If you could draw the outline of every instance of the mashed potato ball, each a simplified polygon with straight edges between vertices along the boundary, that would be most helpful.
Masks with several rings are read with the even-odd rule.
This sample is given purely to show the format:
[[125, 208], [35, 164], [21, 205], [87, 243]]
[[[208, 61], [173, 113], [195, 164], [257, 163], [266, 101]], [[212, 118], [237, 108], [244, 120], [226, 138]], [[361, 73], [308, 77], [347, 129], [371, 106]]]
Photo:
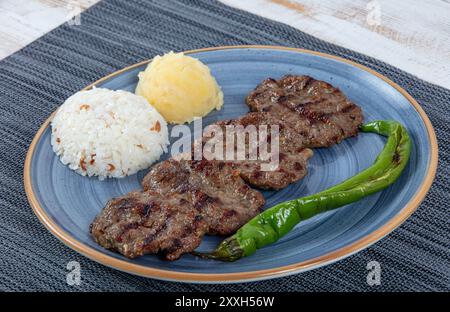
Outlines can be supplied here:
[[139, 80], [136, 90], [136, 94], [145, 97], [149, 103], [157, 109], [167, 122], [181, 124], [186, 122], [190, 122], [196, 117], [202, 117], [206, 115], [214, 109], [219, 110], [223, 104], [223, 94], [214, 77], [212, 76], [208, 67], [197, 59], [187, 56], [182, 53], [175, 53], [171, 52], [161, 56], [156, 56], [147, 67], [144, 71], [139, 73]]

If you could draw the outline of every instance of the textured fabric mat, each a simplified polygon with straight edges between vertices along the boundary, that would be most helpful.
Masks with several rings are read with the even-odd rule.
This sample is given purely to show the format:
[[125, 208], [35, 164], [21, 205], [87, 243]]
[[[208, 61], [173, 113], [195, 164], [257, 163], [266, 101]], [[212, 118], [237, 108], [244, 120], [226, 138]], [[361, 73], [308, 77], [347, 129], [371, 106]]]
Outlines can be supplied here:
[[[450, 237], [449, 218], [450, 188], [449, 184], [450, 140], [450, 91], [427, 83], [397, 69], [374, 59], [319, 40], [286, 25], [270, 21], [226, 6], [214, 1], [136, 1], [105, 0], [83, 13], [80, 26], [62, 25], [0, 63], [0, 289], [10, 291], [39, 290], [62, 291], [188, 291], [193, 290], [238, 291], [381, 291], [450, 290], [450, 262], [449, 257]], [[166, 282], [138, 277], [102, 266], [76, 253], [58, 241], [41, 225], [28, 204], [23, 187], [23, 165], [28, 146], [39, 127], [54, 109], [73, 93], [101, 77], [126, 66], [170, 50], [179, 51], [203, 47], [246, 44], [280, 45], [305, 48], [337, 55], [361, 63], [385, 75], [407, 90], [423, 107], [434, 125], [440, 145], [440, 161], [435, 183], [422, 205], [402, 226], [373, 246], [346, 259], [322, 268], [288, 277], [254, 283], [222, 285], [200, 285]], [[382, 268], [381, 285], [372, 287], [367, 284], [367, 263], [373, 260], [380, 261]], [[77, 260], [81, 265], [81, 285], [69, 286], [66, 282], [67, 262]]]

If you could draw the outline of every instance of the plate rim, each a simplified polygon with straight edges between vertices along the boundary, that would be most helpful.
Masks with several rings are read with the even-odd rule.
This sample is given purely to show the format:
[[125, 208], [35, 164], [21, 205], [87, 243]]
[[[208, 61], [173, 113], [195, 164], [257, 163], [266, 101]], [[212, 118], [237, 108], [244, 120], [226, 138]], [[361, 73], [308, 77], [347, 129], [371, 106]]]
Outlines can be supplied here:
[[[193, 273], [152, 268], [118, 259], [96, 250], [82, 243], [61, 228], [49, 217], [41, 206], [33, 190], [31, 179], [31, 162], [34, 152], [37, 143], [48, 126], [55, 112], [53, 112], [41, 126], [32, 141], [27, 152], [24, 167], [24, 186], [29, 204], [40, 221], [50, 232], [67, 246], [90, 259], [109, 267], [140, 276], [170, 281], [197, 283], [225, 283], [248, 282], [285, 276], [309, 270], [326, 265], [347, 257], [368, 247], [387, 235], [402, 224], [417, 208], [424, 199], [432, 184], [436, 174], [438, 159], [438, 147], [436, 135], [430, 120], [423, 109], [413, 97], [396, 83], [383, 75], [365, 66], [345, 58], [325, 53], [300, 48], [266, 45], [238, 45], [234, 46], [221, 46], [204, 48], [182, 51], [187, 54], [211, 51], [235, 49], [267, 49], [291, 51], [315, 55], [345, 63], [366, 71], [388, 83], [406, 98], [419, 114], [427, 130], [430, 146], [429, 162], [426, 175], [414, 197], [393, 217], [384, 225], [353, 243], [321, 256], [292, 264], [269, 269], [232, 273]], [[126, 67], [105, 76], [101, 78], [81, 90], [86, 90], [117, 75], [148, 63], [152, 60], [148, 59]]]

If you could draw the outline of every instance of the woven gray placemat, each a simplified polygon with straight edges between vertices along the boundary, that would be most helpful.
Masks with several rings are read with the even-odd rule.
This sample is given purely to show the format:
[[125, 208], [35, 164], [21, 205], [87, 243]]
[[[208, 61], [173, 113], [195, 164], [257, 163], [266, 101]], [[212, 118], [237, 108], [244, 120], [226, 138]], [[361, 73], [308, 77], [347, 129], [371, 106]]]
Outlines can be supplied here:
[[[226, 6], [215, 1], [136, 1], [105, 0], [82, 14], [81, 26], [62, 25], [0, 63], [0, 289], [11, 291], [61, 290], [98, 291], [188, 291], [193, 290], [238, 291], [345, 291], [450, 290], [450, 264], [449, 255], [450, 239], [449, 216], [450, 188], [449, 184], [450, 140], [449, 126], [450, 118], [450, 91], [430, 84], [377, 60], [322, 41], [282, 24], [270, 21]], [[138, 277], [107, 268], [76, 253], [58, 241], [37, 220], [27, 202], [22, 179], [23, 165], [28, 146], [39, 127], [52, 111], [74, 92], [105, 75], [131, 64], [171, 50], [179, 51], [203, 47], [245, 44], [281, 45], [311, 49], [344, 57], [374, 69], [390, 78], [408, 91], [423, 107], [434, 125], [440, 146], [440, 161], [435, 183], [419, 209], [402, 226], [373, 246], [346, 259], [322, 268], [288, 277], [267, 281], [227, 285], [201, 285], [166, 282]], [[382, 264], [382, 282], [380, 286], [368, 286], [366, 265], [373, 259]], [[81, 265], [81, 285], [69, 286], [66, 282], [67, 262], [77, 260]]]

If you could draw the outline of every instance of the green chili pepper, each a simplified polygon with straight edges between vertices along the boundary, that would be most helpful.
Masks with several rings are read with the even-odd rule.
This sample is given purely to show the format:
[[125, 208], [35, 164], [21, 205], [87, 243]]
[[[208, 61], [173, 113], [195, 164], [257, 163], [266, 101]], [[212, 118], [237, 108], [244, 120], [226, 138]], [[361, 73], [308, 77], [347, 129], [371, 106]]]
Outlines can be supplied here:
[[371, 122], [362, 126], [360, 131], [377, 133], [388, 137], [384, 148], [370, 167], [349, 179], [341, 183], [316, 194], [297, 199], [284, 202], [266, 210], [252, 219], [238, 230], [235, 234], [221, 242], [217, 248], [211, 253], [193, 252], [200, 257], [227, 261], [234, 261], [242, 257], [248, 256], [256, 252], [256, 250], [275, 242], [286, 234], [298, 223], [320, 213], [352, 203], [386, 188], [397, 180], [408, 162], [411, 149], [411, 140], [405, 128], [399, 122], [382, 120]]

